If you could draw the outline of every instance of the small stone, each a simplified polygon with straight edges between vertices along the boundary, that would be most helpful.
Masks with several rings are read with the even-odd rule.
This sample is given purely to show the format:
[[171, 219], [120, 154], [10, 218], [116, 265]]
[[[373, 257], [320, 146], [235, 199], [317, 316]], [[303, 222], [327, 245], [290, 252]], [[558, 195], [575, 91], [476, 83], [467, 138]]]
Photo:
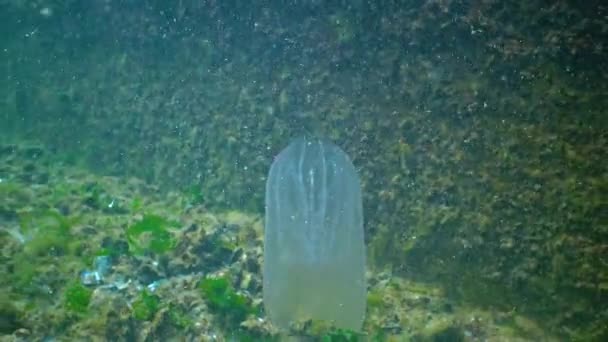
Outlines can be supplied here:
[[15, 337], [21, 338], [25, 338], [31, 335], [31, 333], [28, 329], [22, 328], [18, 329], [14, 332]]

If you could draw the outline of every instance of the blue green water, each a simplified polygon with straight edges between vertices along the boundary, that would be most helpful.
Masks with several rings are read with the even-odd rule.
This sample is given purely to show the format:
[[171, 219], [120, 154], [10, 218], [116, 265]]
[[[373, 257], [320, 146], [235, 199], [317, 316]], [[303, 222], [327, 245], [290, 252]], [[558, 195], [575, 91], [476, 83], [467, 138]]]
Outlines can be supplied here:
[[[9, 340], [284, 340], [288, 334], [301, 339], [426, 341], [431, 340], [606, 340], [608, 228], [606, 224], [608, 93], [606, 50], [606, 7], [598, 1], [575, 3], [464, 1], [296, 1], [254, 4], [234, 1], [13, 1], [0, 3], [0, 253], [0, 337]], [[332, 322], [302, 321], [287, 329], [274, 327], [263, 307], [265, 183], [275, 156], [295, 138], [304, 135], [321, 137], [340, 147], [350, 158], [361, 181], [366, 259], [366, 311], [361, 334], [333, 329]]]

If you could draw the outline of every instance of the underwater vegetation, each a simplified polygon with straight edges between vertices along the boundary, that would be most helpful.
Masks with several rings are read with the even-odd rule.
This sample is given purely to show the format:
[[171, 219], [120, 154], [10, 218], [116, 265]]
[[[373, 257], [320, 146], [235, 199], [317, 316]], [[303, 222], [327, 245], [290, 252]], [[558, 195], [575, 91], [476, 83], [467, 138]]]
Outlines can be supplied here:
[[78, 282], [73, 282], [66, 287], [64, 295], [64, 304], [67, 310], [77, 313], [86, 313], [91, 299], [93, 291], [90, 288], [86, 287]]
[[18, 240], [24, 244], [24, 251], [31, 255], [37, 255], [41, 253], [56, 252], [60, 253], [65, 252], [72, 235], [70, 231], [73, 222], [68, 218], [53, 210], [45, 210], [23, 211], [18, 213], [19, 217], [19, 236]]
[[321, 340], [323, 342], [356, 342], [361, 340], [361, 336], [351, 331], [345, 330], [338, 330], [322, 335]]
[[0, 334], [8, 335], [17, 330], [24, 327], [22, 322], [24, 313], [18, 309], [6, 294], [0, 294]]
[[174, 223], [168, 221], [161, 216], [150, 214], [145, 214], [142, 219], [128, 228], [126, 233], [129, 244], [129, 248], [132, 253], [140, 254], [149, 251], [159, 254], [167, 252], [175, 246], [175, 242], [168, 228], [175, 225]]
[[209, 308], [214, 315], [218, 325], [219, 325], [229, 338], [241, 341], [278, 341], [279, 339], [264, 331], [252, 331], [243, 328], [244, 320], [250, 315], [259, 315], [260, 309], [253, 305], [250, 298], [237, 292], [226, 275], [220, 275], [218, 276], [209, 276], [200, 280], [198, 288]]
[[[1, 340], [86, 340], [87, 334], [101, 340], [170, 340], [175, 335], [201, 339], [230, 331], [218, 326], [222, 316], [200, 295], [200, 274], [229, 273], [231, 288], [261, 306], [262, 237], [248, 220], [227, 224], [216, 212], [243, 211], [261, 223], [268, 166], [289, 140], [306, 132], [328, 137], [346, 151], [358, 169], [364, 206], [366, 247], [370, 261], [365, 332], [383, 330], [386, 340], [455, 340], [463, 336], [473, 340], [607, 340], [608, 238], [606, 223], [608, 96], [605, 9], [599, 3], [478, 1], [351, 2], [348, 7], [316, 1], [291, 1], [289, 6], [234, 6], [234, 2], [145, 1], [146, 6], [123, 6], [124, 2], [111, 2], [111, 6], [82, 6], [82, 1], [4, 1], [2, 23], [12, 34], [5, 38], [0, 86], [1, 140], [22, 139], [0, 147], [0, 293], [8, 295], [2, 302]], [[112, 263], [103, 278], [87, 277], [86, 287], [94, 290], [88, 309], [92, 317], [80, 317], [76, 324], [64, 304], [64, 292], [84, 269], [95, 275], [99, 259]], [[158, 310], [147, 320], [135, 319], [129, 305], [139, 300], [142, 289], [161, 299]], [[268, 332], [272, 327], [263, 316], [248, 315], [240, 324], [245, 331]], [[181, 230], [170, 224], [143, 224], [147, 215], [180, 222]], [[411, 281], [396, 291], [398, 279]], [[74, 164], [90, 170], [68, 170]]]
[[160, 298], [154, 294], [150, 294], [147, 290], [143, 290], [138, 298], [132, 303], [133, 311], [133, 315], [136, 319], [141, 320], [150, 320], [156, 313], [159, 309], [160, 305]]
[[184, 193], [187, 199], [189, 205], [199, 205], [204, 203], [205, 199], [202, 189], [202, 186], [198, 184], [188, 186], [189, 187], [185, 188]]
[[[33, 204], [34, 209], [17, 210], [13, 220], [22, 232], [36, 232], [35, 226], [48, 227], [52, 243], [40, 245], [52, 247], [44, 253], [37, 248], [25, 252], [25, 245], [11, 234], [1, 235], [12, 254], [0, 267], [10, 266], [9, 279], [2, 279], [4, 285], [9, 284], [11, 299], [17, 303], [24, 298], [37, 298], [25, 307], [16, 306], [6, 311], [7, 335], [16, 329], [47, 331], [48, 327], [42, 327], [28, 318], [35, 309], [54, 323], [70, 316], [80, 323], [55, 330], [59, 336], [77, 336], [82, 326], [90, 326], [89, 333], [103, 336], [105, 330], [124, 336], [132, 334], [158, 339], [177, 334], [222, 334], [242, 341], [281, 340], [263, 315], [261, 294], [262, 222], [259, 217], [236, 212], [220, 215], [213, 215], [194, 206], [186, 209], [178, 217], [174, 214], [180, 207], [174, 203], [187, 203], [183, 194], [171, 195], [162, 202], [154, 203], [151, 197], [136, 193], [127, 195], [115, 189], [129, 188], [121, 183], [114, 184], [106, 180], [102, 188], [118, 195], [124, 204], [138, 199], [137, 211], [126, 215], [91, 209], [82, 195], [79, 184], [67, 186], [64, 194], [51, 200], [44, 196], [30, 194], [24, 197], [38, 198], [44, 205]], [[299, 335], [328, 340], [358, 340], [389, 341], [402, 334], [403, 328], [393, 319], [406, 316], [411, 327], [428, 326], [417, 335], [424, 338], [481, 329], [468, 323], [465, 316], [459, 319], [451, 304], [446, 304], [441, 291], [431, 289], [425, 284], [398, 285], [398, 278], [384, 280], [386, 275], [371, 275], [371, 290], [364, 299], [369, 309], [364, 333], [336, 328], [326, 321], [308, 320], [291, 332]], [[170, 235], [173, 247], [151, 250], [149, 242], [156, 237], [155, 232], [160, 232], [162, 242]], [[57, 210], [36, 208], [60, 207], [66, 197], [70, 198], [70, 215], [64, 215]], [[140, 225], [131, 236], [131, 245], [126, 237], [129, 228]], [[171, 229], [178, 226], [173, 220], [183, 221], [184, 229]], [[120, 330], [131, 325], [124, 322], [135, 322], [133, 331]], [[483, 322], [493, 322], [492, 315], [485, 314]], [[436, 318], [428, 323], [428, 312], [434, 312]], [[200, 271], [215, 275], [200, 279]], [[518, 318], [518, 324], [534, 325]], [[148, 214], [141, 215], [145, 201]], [[16, 202], [12, 208], [23, 207]], [[19, 227], [20, 219], [26, 229]], [[79, 283], [76, 274], [82, 275]], [[19, 284], [19, 275], [24, 277]]]
[[199, 286], [201, 293], [207, 302], [209, 306], [220, 318], [223, 326], [233, 327], [237, 327], [239, 323], [245, 319], [247, 315], [255, 313], [256, 311], [251, 304], [249, 299], [245, 296], [237, 293], [230, 283], [227, 277], [224, 276], [220, 277], [208, 277], [201, 279]]
[[[29, 289], [37, 291], [36, 279], [49, 267], [54, 267], [70, 269], [83, 262], [78, 255], [80, 251], [82, 243], [75, 239], [71, 231], [73, 225], [79, 219], [66, 217], [51, 209], [19, 212], [19, 228], [14, 229], [12, 234], [20, 243], [20, 249], [13, 257], [14, 272], [10, 275], [11, 280], [24, 289]], [[58, 259], [65, 259], [70, 261], [62, 264], [58, 263]], [[59, 286], [60, 283], [58, 279], [55, 286]]]

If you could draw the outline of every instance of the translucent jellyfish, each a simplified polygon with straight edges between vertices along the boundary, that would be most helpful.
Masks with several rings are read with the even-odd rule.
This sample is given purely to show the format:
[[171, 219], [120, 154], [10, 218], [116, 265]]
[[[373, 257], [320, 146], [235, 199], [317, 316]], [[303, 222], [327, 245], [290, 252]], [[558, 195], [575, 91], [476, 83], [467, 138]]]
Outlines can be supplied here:
[[266, 216], [264, 241], [263, 290], [265, 309], [274, 325], [287, 329], [291, 323], [310, 319], [331, 322], [337, 327], [359, 331], [364, 320], [366, 299], [365, 264], [365, 253], [361, 191], [359, 177], [349, 157], [338, 147], [330, 142], [308, 138], [299, 138], [293, 142], [278, 155], [271, 167], [266, 186]]

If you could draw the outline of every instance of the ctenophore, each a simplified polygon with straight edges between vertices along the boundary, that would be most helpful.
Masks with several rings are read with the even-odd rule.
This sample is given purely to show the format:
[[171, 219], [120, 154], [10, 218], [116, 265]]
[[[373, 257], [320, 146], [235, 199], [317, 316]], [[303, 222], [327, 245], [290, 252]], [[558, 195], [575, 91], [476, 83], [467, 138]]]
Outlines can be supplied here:
[[366, 294], [365, 269], [365, 253], [361, 191], [359, 177], [349, 157], [336, 144], [315, 138], [298, 138], [281, 151], [271, 166], [266, 186], [266, 210], [264, 239], [263, 292], [265, 309], [271, 320], [279, 328], [288, 329], [292, 321], [319, 320], [332, 323], [335, 327], [360, 331], [365, 316]]

